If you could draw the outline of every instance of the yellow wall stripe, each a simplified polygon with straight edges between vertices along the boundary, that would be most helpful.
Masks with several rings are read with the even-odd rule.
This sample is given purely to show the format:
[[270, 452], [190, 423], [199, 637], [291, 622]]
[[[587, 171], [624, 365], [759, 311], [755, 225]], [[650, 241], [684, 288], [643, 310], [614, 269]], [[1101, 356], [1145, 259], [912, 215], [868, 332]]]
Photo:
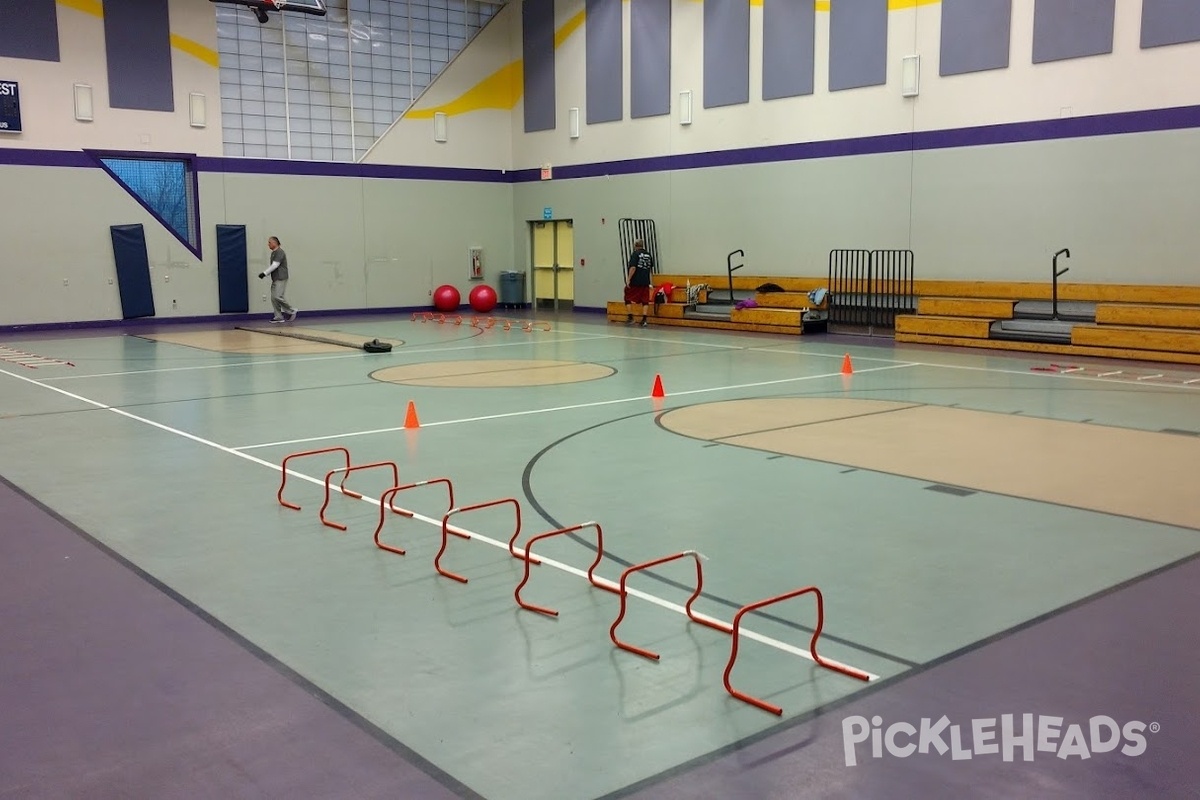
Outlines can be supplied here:
[[172, 46], [181, 51], [215, 68], [219, 67], [219, 54], [214, 50], [185, 37], [172, 33], [170, 39]]
[[59, 5], [70, 8], [98, 17], [103, 17], [103, 12], [101, 0], [58, 0]]
[[586, 11], [580, 11], [564, 24], [555, 35], [555, 49], [559, 47], [579, 28], [585, 23]]
[[483, 109], [513, 110], [523, 90], [523, 60], [517, 60], [503, 67], [454, 100], [440, 106], [410, 110], [404, 117], [414, 119], [430, 119], [438, 112], [455, 115]]
[[[215, 68], [219, 66], [219, 55], [216, 51], [188, 38], [172, 33], [170, 37], [171, 46]], [[103, 8], [101, 0], [57, 0], [58, 4], [99, 18], [103, 18]]]

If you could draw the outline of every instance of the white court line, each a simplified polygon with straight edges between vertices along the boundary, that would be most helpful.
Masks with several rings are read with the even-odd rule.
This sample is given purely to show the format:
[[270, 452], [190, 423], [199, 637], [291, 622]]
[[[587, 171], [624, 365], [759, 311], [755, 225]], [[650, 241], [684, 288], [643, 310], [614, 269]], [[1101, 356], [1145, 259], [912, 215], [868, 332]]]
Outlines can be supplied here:
[[[208, 370], [281, 364], [292, 364], [363, 357], [361, 353], [347, 353], [334, 355], [309, 357], [299, 357], [180, 367], [176, 367], [91, 374], [79, 374], [46, 378], [55, 381], [135, 375]], [[458, 350], [479, 349], [527, 345], [539, 343], [534, 338], [521, 341], [476, 345], [465, 345], [453, 347], [435, 347], [423, 349], [399, 350], [393, 351], [392, 355], [400, 355], [450, 352]], [[609, 337], [602, 334], [590, 334], [571, 338], [555, 338], [553, 342], [587, 341]]]
[[[421, 423], [422, 428], [460, 424], [606, 406], [648, 400], [646, 395], [585, 403], [501, 413], [474, 417]], [[395, 432], [405, 430], [404, 425], [386, 428], [351, 432], [239, 446], [231, 449], [239, 451], [300, 444]], [[821, 374], [733, 385], [672, 392], [671, 397], [748, 388], [834, 377], [839, 377], [840, 373]], [[907, 362], [859, 370], [854, 373], [859, 374], [914, 366]]]
[[[281, 468], [277, 465], [187, 432], [174, 428], [42, 382], [0, 368], [0, 373], [65, 396], [94, 407], [187, 439], [268, 468], [275, 472]], [[782, 651], [813, 660], [807, 651], [746, 629], [741, 629], [741, 635]], [[627, 589], [627, 594], [647, 601], [666, 609], [686, 614], [684, 607], [639, 590]], [[509, 544], [456, 526], [446, 526], [475, 540], [509, 552]], [[586, 579], [587, 571], [539, 556], [542, 563]], [[324, 480], [289, 469], [286, 474], [296, 478], [321, 487], [325, 486]], [[441, 529], [443, 522], [414, 512], [412, 517]], [[381, 505], [380, 500], [363, 495], [362, 500], [377, 506]], [[877, 680], [880, 676], [863, 671], [872, 680]], [[823, 657], [823, 660], [843, 666], [847, 665]], [[619, 589], [619, 584], [599, 578], [614, 587]], [[717, 619], [696, 613], [711, 622]], [[524, 556], [524, 549], [513, 548]], [[341, 491], [340, 487], [330, 486], [336, 490]]]
[[[904, 363], [915, 366], [970, 371], [977, 371], [1001, 374], [1019, 375], [1049, 379], [1060, 379], [1078, 381], [1100, 382], [1111, 385], [1127, 386], [1131, 387], [1139, 384], [1096, 376], [1082, 375], [1059, 372], [1037, 372], [998, 368], [913, 361]], [[1200, 386], [1195, 387], [1172, 383], [1146, 383], [1140, 384], [1164, 388], [1191, 389], [1200, 389]]]

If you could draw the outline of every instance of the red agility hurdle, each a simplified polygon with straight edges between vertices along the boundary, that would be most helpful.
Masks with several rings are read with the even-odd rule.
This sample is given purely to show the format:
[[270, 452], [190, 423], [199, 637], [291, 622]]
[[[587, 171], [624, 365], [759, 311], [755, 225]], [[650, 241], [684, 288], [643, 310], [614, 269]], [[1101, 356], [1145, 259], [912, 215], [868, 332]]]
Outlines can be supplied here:
[[[278, 502], [285, 507], [295, 510], [301, 510], [301, 506], [285, 500], [283, 495], [288, 475], [287, 465], [292, 459], [326, 453], [341, 452], [344, 456], [346, 468], [350, 468], [350, 453], [346, 447], [332, 447], [320, 449], [293, 453], [285, 457], [281, 465], [282, 479], [277, 495]], [[344, 494], [357, 499], [361, 499], [361, 495], [350, 490], [344, 489], [346, 475], [343, 479], [339, 488]]]
[[817, 642], [824, 625], [823, 597], [818, 587], [810, 586], [775, 597], [748, 604], [740, 609], [733, 619], [731, 654], [723, 678], [725, 689], [736, 698], [777, 715], [782, 715], [782, 708], [746, 694], [733, 688], [730, 682], [730, 677], [738, 652], [741, 619], [746, 614], [766, 606], [811, 593], [815, 595], [817, 611], [817, 622], [809, 644], [810, 654], [815, 663], [826, 668], [863, 681], [869, 681], [871, 677], [867, 673], [822, 657], [817, 653]]
[[[377, 462], [375, 463], [338, 468], [327, 473], [324, 482], [325, 495], [323, 504], [320, 510], [319, 517], [323, 525], [343, 531], [347, 530], [346, 525], [325, 519], [325, 513], [330, 503], [330, 481], [333, 475], [344, 471], [343, 484], [349, 474], [353, 472], [382, 467], [391, 467], [393, 474], [393, 485], [398, 485], [399, 473], [397, 465], [393, 462]], [[341, 491], [361, 500], [362, 495], [355, 493], [351, 493], [344, 489]]]
[[622, 573], [620, 581], [620, 612], [610, 629], [610, 638], [616, 646], [647, 658], [658, 660], [660, 655], [649, 650], [620, 641], [616, 634], [617, 628], [625, 616], [627, 603], [627, 580], [633, 573], [689, 556], [694, 559], [696, 567], [696, 587], [685, 606], [685, 612], [690, 620], [725, 633], [733, 633], [733, 628], [727, 624], [708, 620], [697, 616], [692, 610], [692, 605], [702, 592], [703, 582], [702, 557], [697, 551], [686, 551], [629, 567]]
[[391, 488], [381, 496], [379, 521], [374, 534], [374, 543], [381, 549], [405, 556], [406, 551], [398, 547], [383, 544], [380, 540], [386, 517], [386, 509], [390, 509], [394, 513], [411, 518], [414, 516], [413, 512], [398, 508], [394, 505], [394, 498], [400, 492], [415, 488], [441, 483], [446, 485], [448, 492], [448, 508], [452, 509], [454, 505], [454, 493], [453, 486], [450, 480], [446, 478], [435, 478], [421, 481]]
[[[523, 579], [516, 588], [514, 596], [518, 605], [522, 608], [551, 616], [558, 616], [558, 611], [553, 609], [524, 602], [521, 597], [521, 590], [530, 579], [530, 565], [541, 563], [532, 557], [532, 548], [534, 543], [542, 539], [573, 533], [588, 528], [594, 528], [597, 536], [597, 556], [587, 572], [588, 581], [593, 587], [614, 593], [618, 593], [616, 589], [597, 581], [593, 573], [603, 558], [603, 533], [600, 525], [595, 522], [586, 522], [580, 524], [543, 533], [533, 537], [526, 543], [524, 560], [525, 564]], [[510, 553], [512, 546], [510, 541]]]
[[449, 525], [450, 518], [459, 514], [463, 513], [506, 504], [512, 504], [515, 510], [515, 531], [510, 540], [510, 554], [512, 550], [512, 543], [520, 533], [521, 527], [521, 510], [519, 502], [514, 498], [505, 498], [458, 508], [451, 508], [444, 516], [442, 522], [442, 545], [435, 557], [434, 564], [436, 570], [439, 574], [463, 583], [468, 583], [468, 578], [445, 570], [440, 565], [440, 561], [447, 548], [449, 535], [454, 535], [464, 539], [471, 539], [470, 534], [451, 529]]

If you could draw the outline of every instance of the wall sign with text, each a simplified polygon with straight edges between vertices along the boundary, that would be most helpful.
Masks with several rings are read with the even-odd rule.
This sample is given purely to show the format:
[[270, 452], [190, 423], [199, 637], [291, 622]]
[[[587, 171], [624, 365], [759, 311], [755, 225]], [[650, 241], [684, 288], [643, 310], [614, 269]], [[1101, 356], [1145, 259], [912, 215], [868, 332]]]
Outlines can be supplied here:
[[19, 87], [16, 82], [0, 80], [0, 133], [18, 133], [22, 130], [20, 110]]

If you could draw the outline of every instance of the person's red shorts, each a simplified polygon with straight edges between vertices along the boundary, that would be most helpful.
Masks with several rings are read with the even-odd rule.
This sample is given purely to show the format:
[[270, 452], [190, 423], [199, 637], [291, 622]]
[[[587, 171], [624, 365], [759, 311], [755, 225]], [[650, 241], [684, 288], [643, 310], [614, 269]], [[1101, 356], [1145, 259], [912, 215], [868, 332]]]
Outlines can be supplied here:
[[632, 304], [642, 304], [646, 305], [650, 304], [652, 287], [648, 286], [626, 286], [624, 293], [624, 297], [625, 303]]

